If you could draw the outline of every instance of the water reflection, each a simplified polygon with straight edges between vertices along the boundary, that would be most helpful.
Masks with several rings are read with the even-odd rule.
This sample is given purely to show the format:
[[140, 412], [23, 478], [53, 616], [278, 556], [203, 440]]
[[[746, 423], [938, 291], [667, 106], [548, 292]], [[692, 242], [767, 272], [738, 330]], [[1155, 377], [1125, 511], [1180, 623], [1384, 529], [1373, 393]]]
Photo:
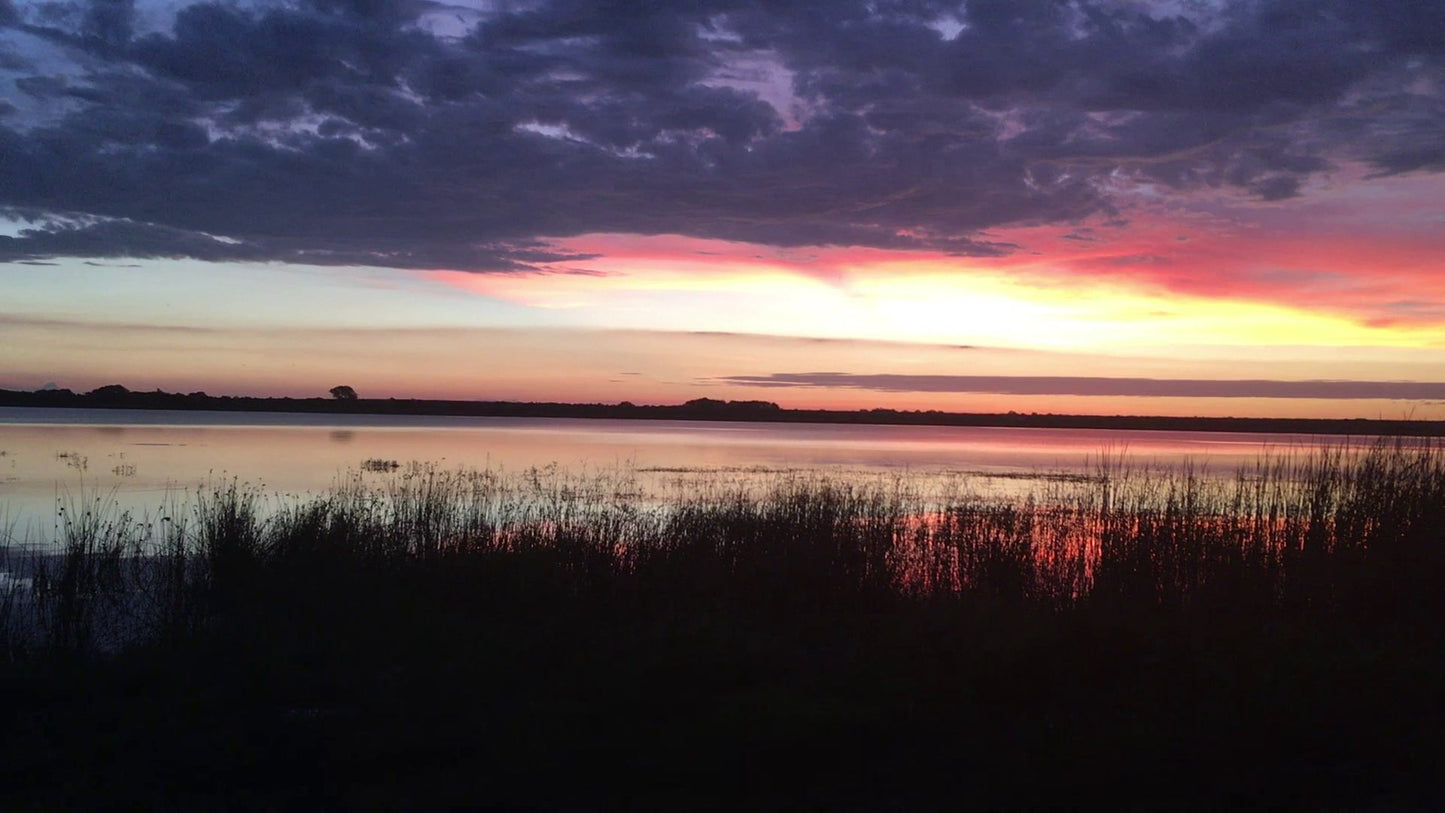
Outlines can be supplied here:
[[1124, 455], [1139, 465], [1174, 466], [1191, 459], [1210, 470], [1226, 474], [1270, 450], [1304, 449], [1318, 444], [1303, 436], [1090, 430], [620, 421], [604, 420], [228, 414], [218, 413], [0, 409], [0, 519], [24, 529], [48, 527], [59, 494], [112, 494], [122, 509], [146, 510], [202, 484], [235, 478], [281, 494], [311, 495], [332, 488], [351, 471], [378, 478], [414, 460], [452, 468], [493, 469], [505, 474], [553, 464], [576, 472], [629, 471], [651, 482], [690, 481], [697, 485], [720, 474], [733, 478], [803, 471], [857, 479], [899, 473], [928, 478], [967, 477], [979, 487], [1001, 493], [1026, 494], [1051, 479], [1068, 481]]

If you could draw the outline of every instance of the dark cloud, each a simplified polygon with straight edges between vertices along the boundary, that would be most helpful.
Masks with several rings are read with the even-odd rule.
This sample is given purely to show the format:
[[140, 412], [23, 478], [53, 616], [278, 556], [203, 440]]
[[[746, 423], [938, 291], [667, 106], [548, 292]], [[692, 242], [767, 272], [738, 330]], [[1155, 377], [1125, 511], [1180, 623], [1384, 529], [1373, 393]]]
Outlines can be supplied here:
[[13, 84], [20, 92], [35, 98], [57, 97], [65, 94], [67, 90], [67, 83], [63, 78], [50, 76], [29, 76], [15, 79]]
[[853, 245], [995, 256], [1015, 248], [980, 236], [990, 228], [1118, 217], [1112, 195], [1132, 181], [1184, 191], [1215, 186], [1273, 202], [1307, 194], [1309, 177], [1354, 160], [1385, 174], [1445, 170], [1439, 135], [1445, 128], [1445, 14], [1439, 1], [1266, 0], [1181, 5], [1188, 15], [1116, 0], [1008, 0], [779, 3], [715, 0], [655, 4], [548, 0], [475, 11], [424, 0], [304, 0], [292, 3], [194, 2], [153, 31], [161, 7], [134, 0], [62, 0], [22, 7], [0, 0], [0, 26], [51, 45], [72, 69], [40, 71], [31, 57], [6, 60], [10, 81], [27, 106], [11, 105], [0, 127], [0, 205], [46, 215], [0, 249], [11, 258], [180, 256], [515, 271], [554, 261], [541, 239], [593, 232], [671, 233], [783, 246]]
[[179, 229], [120, 221], [107, 222], [50, 224], [40, 228], [22, 230], [18, 237], [0, 236], [0, 261], [30, 260], [58, 256], [161, 258], [191, 258], [222, 261], [262, 258], [262, 254], [250, 247]]
[[134, 0], [91, 0], [82, 23], [81, 36], [92, 51], [107, 55], [119, 55], [126, 47], [132, 37], [135, 13]]
[[732, 385], [784, 388], [843, 388], [886, 392], [931, 393], [973, 393], [1019, 395], [1178, 397], [1320, 399], [1372, 399], [1415, 400], [1445, 397], [1445, 382], [1314, 380], [1301, 381], [1120, 378], [1052, 376], [997, 376], [819, 373], [778, 373], [762, 376], [729, 376], [718, 380]]
[[[21, 229], [16, 237], [0, 236], [0, 262], [33, 262], [43, 258], [65, 256], [114, 258], [195, 259], [219, 262], [244, 261], [280, 261], [320, 265], [361, 265], [423, 269], [446, 268], [485, 268], [497, 272], [538, 270], [538, 265], [596, 259], [596, 255], [557, 251], [538, 241], [457, 245], [448, 244], [426, 247], [399, 240], [391, 244], [373, 240], [319, 248], [309, 241], [279, 238], [264, 241], [242, 240], [153, 224], [122, 220], [67, 219], [57, 220], [38, 218], [38, 225]], [[17, 219], [35, 218], [35, 214], [11, 212], [7, 216]], [[585, 270], [564, 269], [556, 273], [596, 274]]]

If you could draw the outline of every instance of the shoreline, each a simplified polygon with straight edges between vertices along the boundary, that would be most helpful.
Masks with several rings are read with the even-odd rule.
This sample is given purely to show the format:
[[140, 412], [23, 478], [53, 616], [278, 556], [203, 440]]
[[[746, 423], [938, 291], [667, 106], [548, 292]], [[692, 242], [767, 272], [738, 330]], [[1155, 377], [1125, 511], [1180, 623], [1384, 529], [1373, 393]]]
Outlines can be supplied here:
[[0, 406], [57, 409], [114, 409], [204, 412], [273, 413], [439, 417], [502, 417], [724, 422], [1071, 429], [1361, 436], [1445, 437], [1445, 421], [1358, 419], [1206, 417], [1127, 415], [1100, 416], [1041, 413], [962, 413], [937, 411], [788, 409], [770, 402], [699, 399], [679, 405], [589, 404], [542, 402], [473, 401], [410, 399], [346, 399], [211, 396], [199, 393], [132, 392], [118, 386], [105, 392], [81, 394], [63, 390], [29, 392], [0, 390]]

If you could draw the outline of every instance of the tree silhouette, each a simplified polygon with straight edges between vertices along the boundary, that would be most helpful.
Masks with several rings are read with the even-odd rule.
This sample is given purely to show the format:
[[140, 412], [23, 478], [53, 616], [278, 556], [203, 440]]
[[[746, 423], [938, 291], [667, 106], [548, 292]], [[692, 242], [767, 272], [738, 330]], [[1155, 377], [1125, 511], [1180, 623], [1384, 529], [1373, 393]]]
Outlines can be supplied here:
[[116, 398], [128, 395], [130, 391], [124, 386], [117, 384], [111, 384], [100, 387], [89, 392], [89, 396], [100, 398]]
[[334, 399], [341, 400], [356, 400], [358, 396], [355, 390], [349, 386], [342, 385], [331, 388], [329, 392]]

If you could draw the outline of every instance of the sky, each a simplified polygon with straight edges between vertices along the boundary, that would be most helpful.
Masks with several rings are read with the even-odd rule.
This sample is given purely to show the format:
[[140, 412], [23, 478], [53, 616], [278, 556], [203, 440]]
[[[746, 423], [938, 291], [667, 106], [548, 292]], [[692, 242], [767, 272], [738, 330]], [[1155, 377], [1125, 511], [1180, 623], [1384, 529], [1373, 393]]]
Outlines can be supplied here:
[[171, 391], [318, 397], [342, 383], [364, 396], [671, 404], [694, 398], [759, 399], [805, 408], [1445, 419], [1445, 4], [1437, 0], [1011, 0], [827, 2], [508, 0], [0, 0], [0, 388], [127, 386]]

